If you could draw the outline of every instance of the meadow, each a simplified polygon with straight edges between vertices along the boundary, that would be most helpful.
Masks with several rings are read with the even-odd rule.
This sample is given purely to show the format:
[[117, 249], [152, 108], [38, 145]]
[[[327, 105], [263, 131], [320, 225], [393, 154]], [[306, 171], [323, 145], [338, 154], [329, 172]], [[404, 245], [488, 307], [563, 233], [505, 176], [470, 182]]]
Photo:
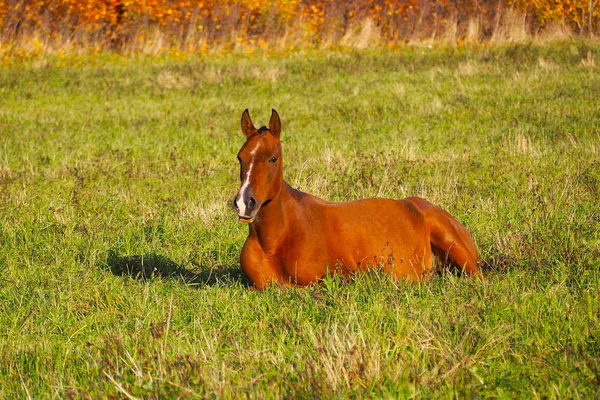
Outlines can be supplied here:
[[[600, 49], [598, 42], [568, 41], [559, 43], [453, 47], [403, 46], [393, 50], [305, 50], [285, 54], [166, 57], [99, 55], [46, 56], [0, 69], [0, 398], [465, 398], [592, 398], [600, 396]], [[424, 284], [397, 283], [378, 271], [349, 278], [327, 277], [320, 284], [296, 289], [273, 287], [261, 292], [250, 289], [237, 260], [249, 228], [237, 222], [231, 203], [240, 183], [236, 154], [245, 140], [239, 128], [241, 112], [248, 107], [256, 125], [267, 124], [272, 107], [281, 115], [286, 180], [294, 187], [334, 201], [371, 197], [422, 196], [448, 210], [471, 230], [484, 262], [485, 283], [441, 272]]]

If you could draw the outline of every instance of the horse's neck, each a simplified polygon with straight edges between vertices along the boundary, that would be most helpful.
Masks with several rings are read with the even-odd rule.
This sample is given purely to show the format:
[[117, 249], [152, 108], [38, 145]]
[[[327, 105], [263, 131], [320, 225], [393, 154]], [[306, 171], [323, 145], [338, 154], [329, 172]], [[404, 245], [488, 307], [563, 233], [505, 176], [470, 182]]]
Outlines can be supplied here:
[[296, 206], [293, 194], [294, 189], [285, 182], [279, 195], [275, 198], [266, 206], [259, 211], [259, 220], [254, 228], [263, 249], [268, 251], [270, 247], [277, 247], [282, 239], [284, 238], [290, 223], [290, 215], [285, 211], [292, 207]]

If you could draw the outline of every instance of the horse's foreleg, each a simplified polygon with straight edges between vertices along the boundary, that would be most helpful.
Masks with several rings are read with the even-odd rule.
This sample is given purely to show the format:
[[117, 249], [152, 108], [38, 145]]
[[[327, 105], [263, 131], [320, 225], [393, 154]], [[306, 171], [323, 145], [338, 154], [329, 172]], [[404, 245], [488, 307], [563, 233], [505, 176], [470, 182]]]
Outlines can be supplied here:
[[258, 243], [249, 238], [244, 245], [240, 258], [241, 266], [244, 273], [252, 282], [256, 289], [263, 290], [271, 284], [292, 285], [292, 283], [285, 280], [281, 270], [273, 266], [266, 258]]

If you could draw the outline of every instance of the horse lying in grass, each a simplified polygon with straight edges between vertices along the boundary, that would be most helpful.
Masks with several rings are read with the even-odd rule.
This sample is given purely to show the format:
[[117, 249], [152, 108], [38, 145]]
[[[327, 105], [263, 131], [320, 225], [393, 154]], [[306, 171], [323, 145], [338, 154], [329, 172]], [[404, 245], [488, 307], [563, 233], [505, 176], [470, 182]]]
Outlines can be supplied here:
[[329, 202], [292, 188], [284, 181], [282, 147], [280, 141], [281, 123], [277, 112], [273, 109], [268, 129], [264, 126], [257, 130], [252, 122], [247, 109], [242, 113], [241, 126], [246, 141], [238, 153], [241, 186], [233, 202], [240, 221], [249, 224], [249, 233], [241, 254], [241, 265], [244, 272], [259, 290], [273, 283], [296, 286], [310, 284], [323, 278], [329, 270], [347, 275], [373, 267], [381, 266], [396, 278], [417, 281], [427, 279], [433, 267], [434, 254], [445, 263], [460, 269], [469, 275], [482, 276], [478, 266], [478, 254], [473, 240], [467, 229], [446, 211], [421, 198], [412, 197], [401, 200], [375, 198], [339, 203]]

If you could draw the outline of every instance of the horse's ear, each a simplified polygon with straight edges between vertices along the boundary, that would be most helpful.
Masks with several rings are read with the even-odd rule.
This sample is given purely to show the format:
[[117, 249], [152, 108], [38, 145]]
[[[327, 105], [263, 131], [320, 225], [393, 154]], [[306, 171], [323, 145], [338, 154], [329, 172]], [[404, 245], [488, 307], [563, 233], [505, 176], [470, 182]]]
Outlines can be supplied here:
[[252, 134], [256, 132], [256, 129], [253, 124], [249, 114], [248, 109], [247, 109], [243, 112], [241, 120], [241, 127], [242, 131], [246, 137], [248, 137]]
[[269, 125], [269, 129], [272, 134], [276, 137], [278, 138], [280, 137], [281, 127], [281, 122], [278, 113], [273, 109], [272, 108], [272, 113]]

